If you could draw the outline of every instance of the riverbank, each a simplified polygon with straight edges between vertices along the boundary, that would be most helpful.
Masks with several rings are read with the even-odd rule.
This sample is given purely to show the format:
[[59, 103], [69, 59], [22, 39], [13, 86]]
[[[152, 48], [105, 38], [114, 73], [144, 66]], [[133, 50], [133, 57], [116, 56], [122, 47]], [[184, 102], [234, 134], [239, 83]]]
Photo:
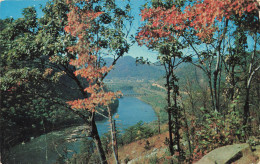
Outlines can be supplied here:
[[160, 117], [160, 121], [163, 122], [167, 121], [167, 114], [165, 110], [165, 104], [167, 104], [166, 99], [165, 100], [166, 95], [165, 92], [158, 90], [152, 88], [151, 85], [145, 85], [143, 86], [135, 87], [134, 90], [137, 93], [144, 96], [138, 96], [137, 98], [142, 101], [152, 106], [153, 109], [156, 113], [157, 117]]
[[[55, 163], [55, 161], [62, 156], [64, 158], [68, 158], [75, 154], [80, 153], [82, 145], [86, 145], [84, 144], [85, 140], [81, 141], [82, 138], [86, 138], [84, 130], [84, 126], [78, 126], [74, 127], [71, 127], [60, 130], [54, 131], [44, 135], [32, 139], [28, 142], [15, 146], [11, 151], [11, 161], [7, 162], [10, 164], [15, 164], [18, 160], [21, 164], [25, 163], [28, 164], [37, 162], [38, 163], [44, 163], [48, 161], [47, 163]], [[126, 128], [134, 125], [141, 120], [144, 122], [151, 122], [156, 120], [156, 116], [151, 106], [133, 97], [124, 97], [126, 98], [119, 99], [119, 103], [116, 120], [117, 124], [117, 130], [119, 130], [119, 133], [123, 134]], [[109, 125], [106, 119], [102, 121], [97, 121], [97, 126], [100, 136], [110, 131], [109, 130]], [[48, 158], [46, 160], [46, 153]]]
[[[53, 132], [59, 131], [63, 131], [63, 130], [71, 127], [80, 126], [84, 124], [84, 120], [69, 111], [70, 110], [58, 110], [55, 116], [55, 118], [52, 117], [53, 122], [49, 122], [43, 119], [39, 120], [41, 126], [30, 125], [32, 126], [24, 131], [21, 131], [24, 129], [19, 128], [15, 128], [15, 129], [10, 126], [8, 132], [10, 132], [9, 134], [4, 137], [5, 141], [5, 143], [8, 143], [6, 147], [1, 147], [2, 153], [2, 157], [6, 158], [7, 157], [9, 153], [9, 149], [11, 149], [16, 146], [22, 144], [26, 144], [36, 138], [42, 135]], [[119, 103], [119, 101], [117, 100], [109, 106], [112, 111], [112, 114], [116, 113]], [[96, 118], [95, 116], [96, 121], [106, 121], [105, 117], [101, 115], [96, 115]], [[108, 113], [105, 109], [102, 114], [108, 117]]]

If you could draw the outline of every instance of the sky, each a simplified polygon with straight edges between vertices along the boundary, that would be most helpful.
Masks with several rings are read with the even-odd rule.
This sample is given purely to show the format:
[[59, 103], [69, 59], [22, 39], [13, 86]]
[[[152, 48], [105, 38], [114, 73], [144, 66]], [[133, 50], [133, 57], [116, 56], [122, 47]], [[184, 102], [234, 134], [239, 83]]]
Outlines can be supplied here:
[[[13, 17], [15, 19], [22, 17], [22, 9], [28, 7], [32, 6], [36, 7], [38, 17], [41, 17], [43, 14], [40, 9], [40, 5], [45, 5], [48, 0], [0, 0], [0, 19], [4, 19], [9, 17]], [[144, 59], [148, 59], [152, 62], [156, 62], [157, 60], [157, 53], [150, 50], [149, 50], [144, 46], [141, 47], [136, 44], [130, 48], [128, 55], [134, 57], [144, 57]], [[143, 4], [145, 3], [145, 0], [131, 0], [131, 4], [133, 9], [132, 13], [135, 19], [131, 31], [132, 34], [135, 34], [138, 28], [141, 24], [141, 18], [139, 14], [140, 13], [139, 8]]]

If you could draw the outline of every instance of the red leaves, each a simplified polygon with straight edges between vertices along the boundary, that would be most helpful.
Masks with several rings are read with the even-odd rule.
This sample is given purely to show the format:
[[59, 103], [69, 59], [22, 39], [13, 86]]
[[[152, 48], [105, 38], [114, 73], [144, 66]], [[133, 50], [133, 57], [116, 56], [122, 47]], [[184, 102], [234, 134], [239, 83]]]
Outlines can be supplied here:
[[256, 9], [257, 9], [256, 6], [257, 5], [253, 3], [249, 5], [248, 5], [245, 10], [245, 11], [250, 12]]
[[91, 10], [84, 11], [80, 9], [77, 7], [71, 7], [71, 11], [67, 14], [68, 18], [68, 25], [63, 29], [68, 33], [69, 33], [73, 36], [78, 36], [82, 34], [83, 31], [83, 34], [85, 30], [92, 27], [91, 23], [94, 23], [91, 21], [95, 19], [103, 13], [101, 12], [95, 12]]
[[[199, 0], [191, 6], [187, 5], [183, 10], [174, 6], [168, 10], [161, 8], [155, 8], [145, 9], [141, 11], [142, 20], [148, 23], [144, 26], [143, 26], [141, 30], [149, 31], [149, 33], [145, 32], [139, 32], [138, 37], [139, 45], [144, 43], [148, 45], [153, 43], [159, 39], [158, 37], [166, 37], [171, 42], [170, 36], [174, 35], [178, 35], [177, 33], [181, 34], [184, 29], [190, 28], [194, 28], [197, 32], [197, 36], [201, 39], [211, 39], [207, 37], [211, 37], [218, 28], [215, 28], [217, 21], [221, 22], [225, 19], [230, 19], [231, 15], [238, 14], [241, 16], [245, 12], [252, 12], [257, 9], [257, 3], [252, 0], [237, 0], [233, 1], [229, 0]], [[173, 27], [176, 31], [175, 33], [171, 32], [172, 35], [166, 36], [165, 33], [169, 32], [170, 27]]]
[[[75, 59], [70, 59], [70, 64], [76, 67], [78, 69], [74, 72], [75, 76], [80, 76], [88, 82], [86, 83], [90, 85], [84, 89], [88, 96], [87, 98], [70, 101], [66, 102], [74, 109], [88, 110], [95, 113], [96, 107], [107, 106], [118, 97], [120, 96], [120, 93], [106, 92], [104, 89], [104, 85], [102, 81], [102, 77], [112, 69], [112, 67], [101, 67], [99, 61], [98, 57], [95, 55], [99, 53], [100, 49], [96, 43], [95, 45], [95, 39], [93, 35], [93, 31], [95, 31], [95, 19], [103, 12], [95, 12], [91, 10], [82, 10], [76, 7], [71, 7], [71, 10], [68, 14], [68, 25], [63, 29], [68, 33], [77, 38], [77, 43], [73, 46], [66, 48], [71, 52], [77, 55]], [[70, 3], [70, 1], [67, 2]]]
[[[76, 109], [80, 109], [87, 110], [94, 112], [95, 111], [97, 107], [103, 106], [107, 106], [114, 100], [121, 95], [121, 92], [113, 93], [115, 92], [107, 92], [101, 91], [97, 92], [96, 88], [93, 89], [94, 86], [91, 87], [85, 90], [91, 91], [90, 92], [92, 93], [90, 97], [88, 98], [75, 100], [73, 101], [68, 101], [67, 104], [69, 104], [72, 108]], [[98, 88], [100, 87], [95, 86]]]

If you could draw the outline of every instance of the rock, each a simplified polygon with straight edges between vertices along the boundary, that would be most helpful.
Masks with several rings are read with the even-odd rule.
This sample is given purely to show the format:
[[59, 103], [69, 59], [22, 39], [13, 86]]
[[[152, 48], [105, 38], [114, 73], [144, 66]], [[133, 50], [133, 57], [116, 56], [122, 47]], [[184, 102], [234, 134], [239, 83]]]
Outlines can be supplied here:
[[251, 148], [247, 148], [243, 150], [242, 149], [243, 157], [236, 161], [235, 160], [235, 164], [260, 164], [259, 158], [260, 156], [260, 145], [256, 146], [253, 152]]
[[231, 163], [239, 159], [243, 156], [242, 150], [249, 148], [249, 144], [245, 144], [247, 143], [243, 144], [237, 144], [224, 146], [216, 149], [207, 154], [201, 159], [195, 164], [224, 164]]

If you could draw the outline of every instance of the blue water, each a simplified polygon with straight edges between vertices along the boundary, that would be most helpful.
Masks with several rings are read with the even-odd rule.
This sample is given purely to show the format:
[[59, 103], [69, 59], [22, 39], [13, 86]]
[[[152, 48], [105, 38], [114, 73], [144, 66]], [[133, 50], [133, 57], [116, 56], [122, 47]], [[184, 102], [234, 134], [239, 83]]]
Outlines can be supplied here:
[[[50, 164], [55, 162], [59, 155], [58, 154], [62, 154], [63, 150], [66, 149], [73, 150], [67, 155], [71, 157], [73, 153], [79, 153], [81, 145], [80, 139], [74, 142], [68, 142], [63, 141], [71, 134], [76, 132], [72, 132], [78, 127], [71, 127], [69, 128], [58, 131], [51, 132], [46, 135], [43, 135], [34, 139], [27, 143], [18, 145], [11, 149], [10, 153], [11, 155], [8, 164]], [[119, 105], [117, 114], [113, 115], [116, 121], [117, 130], [119, 130], [122, 134], [124, 131], [124, 129], [135, 124], [140, 121], [146, 122], [150, 122], [156, 120], [156, 116], [151, 106], [143, 102], [136, 98], [132, 97], [127, 97], [119, 99]], [[107, 120], [97, 122], [97, 125], [99, 133], [102, 136], [104, 133], [109, 132], [109, 124]], [[115, 115], [119, 115], [116, 119]]]
[[[119, 105], [117, 114], [114, 115], [114, 119], [116, 120], [116, 123], [117, 129], [123, 132], [126, 128], [135, 124], [140, 121], [147, 122], [147, 123], [153, 121], [157, 119], [156, 116], [156, 115], [151, 106], [145, 103], [134, 97], [124, 97], [126, 98], [121, 98], [119, 101]], [[101, 122], [97, 122], [97, 125], [100, 136], [101, 135], [109, 131], [109, 126], [108, 121], [103, 121]], [[115, 119], [115, 115], [119, 115], [117, 119], [116, 117]]]

